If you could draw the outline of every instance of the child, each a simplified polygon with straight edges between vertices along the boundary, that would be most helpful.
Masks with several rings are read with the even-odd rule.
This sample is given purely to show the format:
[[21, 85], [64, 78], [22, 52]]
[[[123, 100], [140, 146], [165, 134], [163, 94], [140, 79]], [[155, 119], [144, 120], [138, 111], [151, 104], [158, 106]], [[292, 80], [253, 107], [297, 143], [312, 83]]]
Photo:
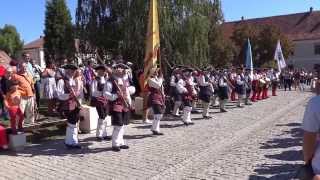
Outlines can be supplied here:
[[[6, 94], [4, 102], [5, 106], [9, 113], [10, 119], [10, 123], [12, 131], [12, 134], [17, 134], [18, 132], [19, 131], [21, 134], [23, 131], [23, 124], [24, 116], [22, 112], [19, 107], [21, 95], [20, 96], [20, 92], [18, 89], [19, 82], [17, 81], [10, 81], [8, 91]], [[17, 118], [18, 120], [18, 131], [17, 132], [16, 124]]]

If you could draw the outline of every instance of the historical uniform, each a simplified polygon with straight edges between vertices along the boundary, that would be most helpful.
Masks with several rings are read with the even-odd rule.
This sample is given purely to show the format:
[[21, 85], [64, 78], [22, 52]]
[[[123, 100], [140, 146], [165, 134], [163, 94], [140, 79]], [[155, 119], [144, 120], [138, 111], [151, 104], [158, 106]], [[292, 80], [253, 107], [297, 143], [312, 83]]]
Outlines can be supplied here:
[[179, 93], [183, 94], [183, 105], [184, 103], [183, 115], [182, 119], [185, 125], [190, 125], [194, 124], [191, 120], [191, 118], [192, 104], [196, 96], [196, 91], [194, 85], [195, 85], [193, 79], [191, 75], [192, 71], [192, 69], [186, 69], [184, 70], [183, 71], [183, 78], [178, 81], [177, 86]]
[[77, 96], [80, 95], [75, 93], [76, 88], [76, 84], [74, 78], [73, 80], [74, 73], [77, 68], [76, 66], [72, 65], [66, 65], [63, 67], [65, 70], [64, 77], [59, 80], [57, 84], [57, 94], [59, 101], [60, 99], [61, 105], [60, 110], [66, 115], [67, 121], [67, 125], [65, 143], [66, 147], [71, 149], [76, 148], [76, 149], [81, 148], [78, 141], [78, 133], [77, 124], [80, 118], [79, 111], [80, 113], [80, 105], [77, 101]]
[[263, 74], [263, 76], [265, 83], [263, 87], [262, 88], [262, 99], [266, 99], [269, 98], [268, 93], [269, 87], [271, 83], [271, 81], [269, 77], [268, 78], [268, 73], [265, 71]]
[[96, 108], [99, 117], [96, 132], [96, 138], [101, 141], [102, 140], [107, 140], [109, 139], [107, 135], [107, 121], [106, 119], [109, 114], [108, 102], [106, 97], [104, 95], [105, 90], [106, 92], [108, 78], [106, 74], [105, 73], [106, 67], [102, 65], [99, 66], [95, 68], [98, 73], [97, 77], [92, 81], [91, 88], [91, 106], [97, 107]]
[[219, 84], [218, 80], [219, 78], [217, 73], [216, 72], [212, 72], [211, 77], [210, 75], [210, 79], [212, 83], [214, 91], [212, 98], [212, 106], [217, 106], [219, 103], [217, 101], [219, 94], [219, 89], [218, 82]]
[[219, 93], [218, 93], [220, 105], [220, 111], [223, 112], [227, 112], [226, 108], [225, 110], [225, 105], [227, 102], [229, 98], [228, 95], [228, 82], [226, 74], [225, 75], [222, 71], [218, 80]]
[[[235, 72], [231, 72], [229, 75], [229, 80], [233, 86], [236, 86], [237, 83], [236, 82], [237, 74]], [[231, 101], [235, 101], [236, 99], [236, 89], [231, 89], [231, 96], [230, 94]]]
[[236, 106], [240, 107], [244, 107], [242, 105], [243, 100], [245, 96], [246, 91], [245, 84], [245, 79], [243, 74], [242, 69], [239, 69], [236, 77], [236, 83], [235, 90], [238, 95], [238, 105]]
[[199, 92], [199, 99], [202, 101], [203, 105], [203, 112], [202, 114], [204, 119], [209, 119], [211, 118], [209, 115], [209, 110], [211, 98], [213, 95], [214, 91], [212, 83], [210, 81], [209, 74], [205, 74], [205, 72], [200, 72], [199, 76], [198, 77], [198, 83], [200, 91]]
[[114, 128], [112, 136], [112, 147], [113, 151], [120, 151], [120, 149], [127, 149], [130, 147], [125, 144], [123, 137], [126, 125], [130, 124], [129, 123], [130, 113], [132, 102], [131, 95], [135, 93], [135, 88], [129, 85], [129, 81], [126, 77], [124, 71], [127, 67], [126, 65], [122, 64], [116, 64], [114, 67], [114, 71], [113, 75], [107, 83], [107, 89], [105, 93], [107, 98], [110, 103], [110, 108], [112, 124]]
[[247, 70], [244, 76], [245, 86], [245, 105], [253, 105], [248, 101], [250, 101], [250, 97], [252, 89], [252, 78], [250, 72], [250, 70]]
[[182, 104], [182, 95], [178, 90], [177, 84], [178, 82], [181, 78], [180, 70], [176, 69], [174, 73], [172, 75], [170, 79], [171, 96], [172, 96], [174, 101], [174, 105], [172, 115], [175, 116], [179, 116], [179, 110]]
[[279, 77], [279, 73], [275, 71], [273, 71], [270, 76], [272, 87], [272, 96], [277, 96], [277, 93], [276, 93], [279, 83], [280, 79]]
[[255, 71], [254, 71], [252, 79], [252, 93], [251, 100], [252, 102], [256, 102], [257, 100], [258, 89], [259, 83], [259, 76], [257, 72]]
[[263, 74], [260, 72], [258, 75], [258, 85], [257, 96], [257, 100], [262, 100], [262, 94], [264, 86], [265, 86], [266, 82], [264, 79]]
[[154, 114], [154, 118], [151, 130], [154, 135], [162, 135], [164, 134], [160, 132], [160, 122], [163, 116], [163, 115], [165, 108], [165, 97], [163, 87], [163, 82], [164, 80], [162, 76], [158, 76], [156, 67], [151, 70], [152, 77], [148, 80], [148, 84], [150, 93], [148, 100], [149, 100], [148, 105], [149, 108], [152, 108]]

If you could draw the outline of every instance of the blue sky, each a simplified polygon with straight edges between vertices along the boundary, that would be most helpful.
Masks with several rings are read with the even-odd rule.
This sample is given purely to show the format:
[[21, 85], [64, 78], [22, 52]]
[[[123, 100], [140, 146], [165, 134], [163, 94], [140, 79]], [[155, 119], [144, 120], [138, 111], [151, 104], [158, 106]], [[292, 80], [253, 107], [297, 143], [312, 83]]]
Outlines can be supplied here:
[[[226, 21], [232, 21], [241, 19], [241, 15], [245, 17], [245, 19], [278, 15], [288, 14], [308, 11], [311, 6], [316, 10], [320, 10], [320, 0], [222, 0], [222, 4], [225, 17]], [[26, 43], [36, 39], [43, 34], [44, 25], [44, 21], [45, 5], [46, 0], [1, 0], [0, 13], [0, 27], [2, 27], [6, 24], [10, 24], [15, 25], [22, 38]], [[66, 0], [66, 1], [73, 17], [74, 19], [77, 0]]]

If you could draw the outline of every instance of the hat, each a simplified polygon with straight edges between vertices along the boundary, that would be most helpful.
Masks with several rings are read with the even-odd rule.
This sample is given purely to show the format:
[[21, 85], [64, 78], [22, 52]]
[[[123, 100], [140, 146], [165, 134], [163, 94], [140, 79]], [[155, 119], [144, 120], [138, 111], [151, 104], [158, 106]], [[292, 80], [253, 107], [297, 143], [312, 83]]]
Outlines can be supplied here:
[[194, 71], [194, 69], [190, 68], [186, 68], [181, 71], [184, 73], [190, 72], [188, 73], [190, 73]]
[[68, 64], [61, 67], [64, 69], [77, 70], [78, 68], [76, 65], [72, 64]]
[[122, 63], [119, 63], [112, 66], [114, 69], [122, 68], [120, 69], [129, 69], [131, 68], [126, 65]]
[[131, 66], [133, 65], [133, 63], [128, 61], [126, 64], [126, 65]]
[[95, 66], [95, 68], [93, 69], [98, 70], [106, 70], [106, 66], [102, 64]]

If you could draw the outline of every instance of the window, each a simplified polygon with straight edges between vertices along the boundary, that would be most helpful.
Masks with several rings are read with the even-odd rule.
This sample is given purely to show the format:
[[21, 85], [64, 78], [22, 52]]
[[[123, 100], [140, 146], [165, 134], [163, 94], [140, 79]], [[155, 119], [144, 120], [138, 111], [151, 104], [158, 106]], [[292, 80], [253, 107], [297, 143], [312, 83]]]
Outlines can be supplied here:
[[314, 45], [314, 49], [315, 55], [320, 55], [320, 44], [319, 43]]

